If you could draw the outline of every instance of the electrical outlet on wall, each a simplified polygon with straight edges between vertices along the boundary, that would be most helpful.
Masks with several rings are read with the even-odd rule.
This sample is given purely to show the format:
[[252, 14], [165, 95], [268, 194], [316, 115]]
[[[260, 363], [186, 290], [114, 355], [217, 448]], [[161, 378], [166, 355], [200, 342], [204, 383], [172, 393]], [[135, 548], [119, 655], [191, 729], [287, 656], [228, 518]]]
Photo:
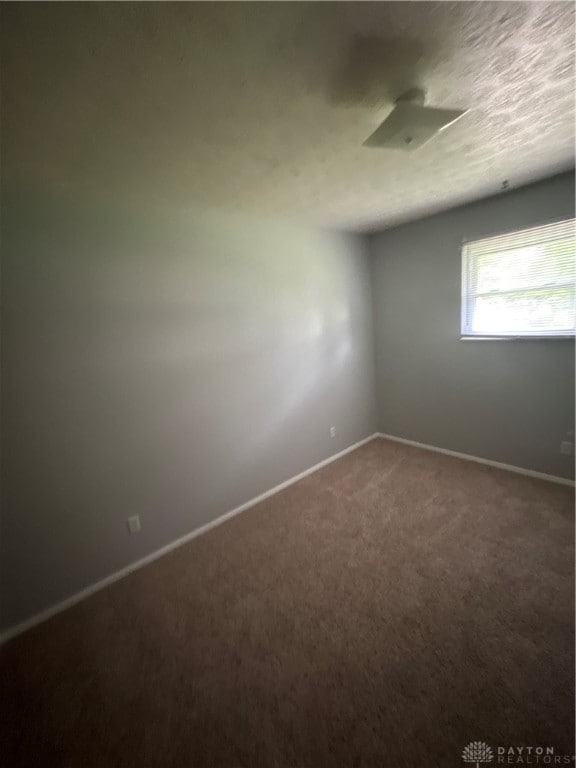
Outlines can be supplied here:
[[331, 438], [334, 438], [336, 435], [336, 430], [335, 426], [331, 426], [329, 432]]
[[560, 454], [570, 456], [574, 454], [574, 443], [568, 440], [565, 440], [560, 443]]
[[133, 534], [140, 532], [141, 528], [141, 524], [140, 520], [139, 515], [134, 515], [129, 517], [127, 521], [129, 532]]

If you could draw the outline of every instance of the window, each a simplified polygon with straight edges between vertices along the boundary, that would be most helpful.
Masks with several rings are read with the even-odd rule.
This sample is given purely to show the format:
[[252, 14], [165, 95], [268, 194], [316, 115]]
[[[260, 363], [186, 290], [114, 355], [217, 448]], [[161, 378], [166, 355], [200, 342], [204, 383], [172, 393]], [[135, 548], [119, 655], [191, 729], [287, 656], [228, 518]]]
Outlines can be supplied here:
[[576, 272], [575, 221], [573, 219], [465, 243], [462, 252], [462, 337], [553, 337], [574, 335], [576, 328]]

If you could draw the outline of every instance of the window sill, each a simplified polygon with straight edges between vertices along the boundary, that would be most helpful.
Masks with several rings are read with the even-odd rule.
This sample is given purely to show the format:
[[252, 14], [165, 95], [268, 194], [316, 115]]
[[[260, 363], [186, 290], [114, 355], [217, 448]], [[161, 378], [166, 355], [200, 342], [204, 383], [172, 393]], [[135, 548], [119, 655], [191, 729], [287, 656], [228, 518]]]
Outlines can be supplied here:
[[460, 337], [460, 341], [512, 341], [549, 340], [563, 340], [572, 341], [576, 338], [574, 334], [553, 335], [549, 334], [547, 335], [522, 335], [518, 336], [510, 335], [491, 335], [486, 336], [474, 335], [464, 335]]

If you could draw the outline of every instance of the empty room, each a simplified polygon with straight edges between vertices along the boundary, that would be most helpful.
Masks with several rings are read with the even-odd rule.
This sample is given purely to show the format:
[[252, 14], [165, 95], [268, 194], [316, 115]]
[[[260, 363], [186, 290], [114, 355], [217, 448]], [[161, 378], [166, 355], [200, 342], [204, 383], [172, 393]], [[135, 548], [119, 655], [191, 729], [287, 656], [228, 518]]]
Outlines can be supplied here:
[[1, 284], [0, 763], [7, 768], [435, 768], [574, 764], [574, 341], [576, 329], [575, 161], [575, 6], [573, 2], [3, 2], [1, 12]]

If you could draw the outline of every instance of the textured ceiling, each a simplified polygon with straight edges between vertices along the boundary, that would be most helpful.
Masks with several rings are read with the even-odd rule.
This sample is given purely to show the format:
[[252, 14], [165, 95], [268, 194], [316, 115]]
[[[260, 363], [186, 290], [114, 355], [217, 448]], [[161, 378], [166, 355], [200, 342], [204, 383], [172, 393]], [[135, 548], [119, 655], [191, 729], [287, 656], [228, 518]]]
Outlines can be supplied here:
[[[505, 2], [241, 3], [3, 3], [3, 170], [4, 178], [177, 206], [216, 205], [230, 210], [301, 219], [327, 226], [363, 228], [392, 224], [495, 192], [505, 178], [513, 186], [574, 166], [574, 3]], [[430, 105], [469, 108], [470, 112], [436, 139], [413, 153], [364, 148], [362, 143], [391, 108], [393, 97], [412, 85], [426, 88]]]

